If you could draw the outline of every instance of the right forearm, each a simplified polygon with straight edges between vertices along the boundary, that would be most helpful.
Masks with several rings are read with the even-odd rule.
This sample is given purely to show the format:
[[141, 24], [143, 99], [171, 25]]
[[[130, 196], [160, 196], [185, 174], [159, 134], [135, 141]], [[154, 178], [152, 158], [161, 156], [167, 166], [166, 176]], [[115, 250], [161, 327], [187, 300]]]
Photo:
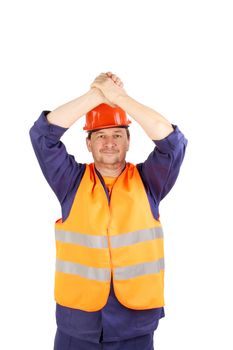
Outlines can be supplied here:
[[103, 102], [101, 96], [95, 88], [91, 88], [88, 92], [81, 96], [59, 107], [47, 114], [47, 119], [49, 123], [61, 126], [62, 127], [68, 128], [85, 114], [92, 109]]

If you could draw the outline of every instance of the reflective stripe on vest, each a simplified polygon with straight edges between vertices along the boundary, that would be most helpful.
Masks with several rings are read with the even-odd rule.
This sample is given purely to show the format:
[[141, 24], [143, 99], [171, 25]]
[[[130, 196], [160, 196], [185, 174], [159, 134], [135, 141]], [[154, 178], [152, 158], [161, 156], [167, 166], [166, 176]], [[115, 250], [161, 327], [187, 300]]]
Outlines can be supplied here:
[[125, 280], [134, 277], [149, 274], [159, 273], [160, 271], [164, 269], [164, 258], [151, 262], [139, 264], [127, 267], [116, 268], [115, 271], [114, 276], [116, 280]]
[[55, 236], [57, 241], [61, 241], [65, 243], [79, 244], [80, 245], [92, 248], [107, 248], [108, 246], [107, 236], [96, 236], [74, 232], [65, 231], [56, 229], [55, 232]]
[[[56, 271], [65, 273], [70, 274], [79, 275], [88, 279], [100, 281], [109, 281], [110, 277], [110, 270], [108, 269], [88, 267], [83, 265], [66, 261], [62, 261], [58, 259], [56, 261]], [[164, 269], [164, 259], [159, 259], [159, 260], [147, 263], [139, 264], [127, 267], [115, 268], [114, 271], [114, 278], [117, 280], [125, 280], [130, 278], [147, 274], [158, 273]]]
[[74, 263], [67, 261], [62, 261], [58, 259], [56, 261], [56, 271], [65, 273], [70, 274], [79, 275], [86, 278], [99, 281], [109, 281], [110, 277], [110, 271], [109, 269], [97, 268], [89, 267], [75, 263]]
[[[111, 245], [112, 248], [115, 248], [129, 245], [134, 244], [148, 240], [157, 239], [163, 237], [163, 232], [162, 227], [153, 227], [149, 229], [140, 230], [124, 234], [115, 235], [110, 237]], [[55, 230], [55, 234], [56, 240], [61, 241], [67, 243], [77, 244], [92, 248], [108, 248], [108, 243], [106, 236], [96, 236], [85, 234], [77, 233], [61, 230]]]

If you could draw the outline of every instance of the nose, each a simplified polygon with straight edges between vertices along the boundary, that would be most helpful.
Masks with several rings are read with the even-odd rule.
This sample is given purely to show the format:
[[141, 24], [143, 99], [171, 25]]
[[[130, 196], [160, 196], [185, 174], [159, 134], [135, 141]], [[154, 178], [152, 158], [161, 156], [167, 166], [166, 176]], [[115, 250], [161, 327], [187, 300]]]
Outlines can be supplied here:
[[105, 137], [104, 141], [104, 145], [106, 145], [111, 146], [116, 145], [116, 139], [115, 141], [114, 137], [110, 136], [106, 136], [108, 137]]

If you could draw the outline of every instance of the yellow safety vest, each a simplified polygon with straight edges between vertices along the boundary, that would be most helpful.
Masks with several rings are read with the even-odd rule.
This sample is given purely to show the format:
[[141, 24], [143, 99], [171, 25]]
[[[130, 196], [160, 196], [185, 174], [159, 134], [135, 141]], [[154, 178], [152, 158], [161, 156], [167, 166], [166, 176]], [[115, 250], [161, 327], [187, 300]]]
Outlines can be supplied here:
[[86, 167], [83, 177], [77, 191], [68, 217], [63, 223], [61, 218], [55, 222], [56, 248], [56, 264], [54, 296], [57, 303], [61, 305], [86, 311], [98, 311], [106, 305], [110, 289], [111, 276], [112, 277], [115, 294], [120, 303], [129, 308], [141, 310], [164, 306], [164, 260], [163, 231], [160, 221], [155, 219], [152, 214], [148, 198], [141, 178], [136, 166], [127, 162], [125, 168], [113, 185], [110, 202], [109, 202], [104, 188], [95, 170], [94, 163], [89, 163]]

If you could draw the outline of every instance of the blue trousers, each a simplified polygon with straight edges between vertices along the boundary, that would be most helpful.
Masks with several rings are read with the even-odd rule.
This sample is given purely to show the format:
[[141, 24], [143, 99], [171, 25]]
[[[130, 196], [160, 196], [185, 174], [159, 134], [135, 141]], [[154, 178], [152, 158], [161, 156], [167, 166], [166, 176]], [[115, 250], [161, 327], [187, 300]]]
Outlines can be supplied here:
[[100, 344], [86, 341], [70, 336], [64, 333], [57, 329], [54, 342], [54, 350], [154, 350], [153, 342], [153, 338], [154, 332], [149, 333], [145, 335], [120, 341], [108, 342], [102, 342], [100, 338]]

